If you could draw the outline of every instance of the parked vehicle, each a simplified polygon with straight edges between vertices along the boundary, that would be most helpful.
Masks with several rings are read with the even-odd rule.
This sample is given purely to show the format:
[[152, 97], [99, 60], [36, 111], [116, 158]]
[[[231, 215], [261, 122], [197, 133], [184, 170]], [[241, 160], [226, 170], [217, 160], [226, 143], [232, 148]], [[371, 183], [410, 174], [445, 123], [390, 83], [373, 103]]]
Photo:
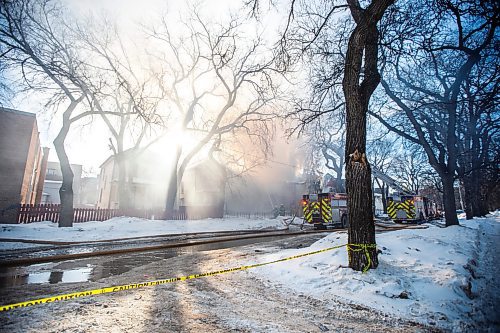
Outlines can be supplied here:
[[413, 223], [431, 219], [437, 217], [438, 213], [436, 205], [427, 198], [428, 197], [417, 195], [403, 195], [399, 196], [387, 197], [387, 211], [390, 218], [397, 223]]
[[466, 218], [466, 214], [465, 211], [460, 209], [461, 210], [456, 210], [457, 218], [461, 219], [465, 219]]
[[303, 195], [302, 204], [304, 215], [304, 220], [309, 224], [313, 224], [316, 229], [325, 229], [329, 227], [339, 226], [343, 228], [348, 227], [347, 200], [347, 193], [337, 193], [329, 192], [327, 193], [316, 193]]

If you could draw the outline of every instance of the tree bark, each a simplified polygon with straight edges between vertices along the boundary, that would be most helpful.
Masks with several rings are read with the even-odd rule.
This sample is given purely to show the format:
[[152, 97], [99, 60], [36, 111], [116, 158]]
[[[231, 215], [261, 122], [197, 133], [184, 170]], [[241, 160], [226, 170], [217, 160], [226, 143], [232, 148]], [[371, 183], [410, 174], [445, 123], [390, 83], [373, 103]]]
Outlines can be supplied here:
[[464, 197], [463, 199], [465, 207], [466, 219], [469, 220], [473, 218], [473, 212], [474, 208], [473, 207], [473, 203], [472, 186], [471, 180], [469, 176], [465, 176], [463, 181], [464, 193]]
[[454, 225], [459, 225], [459, 224], [456, 212], [456, 207], [454, 185], [454, 174], [447, 173], [442, 175], [441, 176], [443, 188], [443, 200], [445, 215], [445, 223], [446, 227]]
[[182, 148], [179, 143], [176, 148], [175, 156], [174, 157], [173, 164], [170, 171], [168, 184], [166, 201], [165, 206], [165, 213], [167, 219], [171, 218], [174, 210], [177, 196], [179, 179], [178, 176], [178, 171], [179, 163], [182, 152]]
[[475, 217], [480, 217], [485, 216], [488, 212], [487, 205], [487, 201], [482, 191], [484, 180], [481, 174], [484, 169], [479, 169], [471, 171], [470, 175], [465, 177], [464, 187], [465, 187], [466, 196], [470, 202], [469, 204], [470, 208], [470, 218], [469, 216], [469, 212], [466, 208], [467, 219]]
[[[349, 39], [344, 69], [343, 88], [346, 104], [346, 148], [345, 152], [346, 160], [346, 188], [348, 196], [348, 208], [349, 220], [348, 243], [349, 267], [355, 270], [364, 271], [378, 266], [372, 203], [371, 172], [370, 164], [366, 160], [366, 118], [370, 98], [380, 81], [380, 75], [377, 68], [378, 56], [378, 34], [377, 23], [382, 17], [388, 6], [392, 4], [394, 0], [375, 0], [365, 9], [361, 9], [357, 0], [348, 0], [349, 7], [356, 24], [356, 26]], [[363, 80], [360, 84], [362, 66], [363, 64]]]
[[73, 181], [74, 175], [67, 155], [65, 149], [65, 139], [70, 129], [71, 123], [70, 117], [80, 100], [73, 100], [63, 114], [63, 124], [57, 136], [53, 142], [59, 161], [63, 180], [59, 192], [61, 205], [60, 216], [58, 224], [59, 227], [72, 227], [73, 225], [74, 210], [73, 203]]
[[478, 185], [477, 185], [479, 189], [478, 192], [478, 201], [477, 206], [478, 204], [477, 214], [475, 214], [475, 216], [480, 217], [486, 216], [489, 212], [488, 197], [487, 197], [489, 192], [488, 189], [488, 184], [487, 184], [484, 176], [480, 176], [481, 181], [480, 181]]

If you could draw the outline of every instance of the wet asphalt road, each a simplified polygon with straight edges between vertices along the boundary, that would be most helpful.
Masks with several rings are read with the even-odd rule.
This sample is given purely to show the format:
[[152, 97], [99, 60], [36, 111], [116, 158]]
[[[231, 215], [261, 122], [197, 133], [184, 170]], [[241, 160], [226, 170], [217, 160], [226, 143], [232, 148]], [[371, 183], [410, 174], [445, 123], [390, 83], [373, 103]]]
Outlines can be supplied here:
[[[0, 266], [0, 293], [12, 287], [31, 284], [47, 284], [70, 283], [92, 281], [119, 275], [137, 267], [149, 264], [156, 261], [181, 256], [185, 254], [238, 247], [262, 243], [274, 243], [281, 247], [302, 247], [308, 245], [326, 235], [321, 233], [296, 235], [292, 237], [288, 235], [269, 237], [234, 240], [153, 251], [134, 253], [119, 254], [102, 257], [86, 258], [19, 266]], [[29, 254], [35, 256], [42, 253], [46, 255], [58, 253], [74, 253], [91, 252], [110, 247], [123, 247], [123, 244], [82, 244], [77, 246], [54, 246], [31, 250]], [[143, 246], [167, 241], [165, 240], [154, 239], [144, 242], [135, 241], [126, 245], [133, 246], [139, 244]], [[179, 241], [180, 237], [175, 237], [174, 241]]]

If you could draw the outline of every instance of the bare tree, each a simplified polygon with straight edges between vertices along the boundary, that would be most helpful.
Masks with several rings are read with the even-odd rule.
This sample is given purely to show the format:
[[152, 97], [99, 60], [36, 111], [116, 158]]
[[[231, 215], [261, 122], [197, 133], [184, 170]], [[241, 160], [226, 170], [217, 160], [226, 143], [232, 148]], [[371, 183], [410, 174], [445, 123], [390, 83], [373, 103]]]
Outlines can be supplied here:
[[499, 102], [499, 68], [497, 61], [499, 54], [492, 48], [485, 52], [483, 57], [462, 85], [460, 102], [458, 107], [459, 115], [457, 130], [458, 142], [458, 176], [465, 189], [464, 199], [465, 205], [465, 210], [468, 220], [474, 216], [483, 216], [489, 213], [488, 198], [493, 196], [494, 187], [488, 185], [497, 182], [489, 176], [499, 172], [497, 146], [500, 128], [498, 115], [496, 109]]
[[61, 128], [53, 143], [59, 160], [63, 179], [60, 190], [61, 208], [59, 223], [59, 227], [71, 227], [73, 223], [73, 175], [65, 147], [65, 141], [72, 125], [84, 118], [94, 115], [114, 115], [123, 116], [122, 112], [102, 108], [97, 97], [102, 88], [106, 83], [105, 75], [97, 70], [89, 60], [89, 55], [82, 52], [82, 44], [75, 34], [71, 26], [64, 21], [71, 17], [62, 6], [52, 0], [24, 0], [22, 1], [5, 1], [0, 8], [0, 44], [2, 48], [2, 59], [11, 69], [16, 70], [20, 73], [28, 90], [40, 91], [50, 96], [47, 105], [53, 108], [56, 114], [63, 104], [67, 105], [63, 107]]
[[317, 144], [317, 146], [320, 150], [325, 161], [325, 165], [328, 169], [332, 170], [335, 174], [335, 178], [336, 188], [337, 192], [345, 192], [345, 186], [343, 185], [343, 181], [345, 158], [345, 131], [341, 130], [336, 136], [331, 132], [322, 133], [324, 134], [319, 138], [321, 138]]
[[418, 4], [411, 2], [402, 3], [401, 15], [394, 14], [391, 18], [393, 25], [387, 25], [383, 35], [385, 44], [391, 45], [384, 56], [386, 60], [382, 84], [391, 101], [385, 110], [396, 110], [392, 119], [386, 114], [371, 113], [385, 126], [409, 141], [422, 146], [431, 165], [441, 178], [444, 195], [444, 204], [447, 226], [458, 224], [455, 208], [454, 184], [457, 173], [458, 152], [457, 127], [459, 120], [460, 88], [482, 58], [485, 51], [493, 41], [498, 23], [498, 8], [492, 3], [485, 2], [444, 0], [432, 2], [428, 0]]
[[[106, 79], [100, 87], [93, 86], [90, 81], [86, 86], [88, 95], [92, 98], [93, 107], [99, 114], [110, 132], [109, 146], [114, 156], [118, 169], [118, 199], [120, 208], [131, 208], [133, 205], [131, 201], [130, 176], [131, 172], [128, 161], [132, 160], [134, 155], [142, 153], [152, 142], [143, 147], [146, 136], [152, 132], [153, 128], [159, 129], [165, 125], [158, 113], [158, 105], [164, 96], [153, 80], [155, 74], [150, 70], [143, 70], [139, 59], [130, 59], [125, 43], [116, 27], [107, 22], [100, 24], [94, 20], [88, 20], [85, 26], [78, 26], [77, 33], [84, 47], [93, 55], [92, 60], [96, 67]], [[110, 114], [104, 111], [108, 109], [114, 111]], [[153, 141], [160, 139], [162, 135], [158, 135]]]
[[340, 118], [336, 116], [332, 117], [327, 114], [316, 118], [308, 126], [301, 130], [303, 135], [307, 140], [306, 144], [310, 149], [314, 159], [323, 161], [325, 167], [333, 172], [336, 191], [341, 192], [345, 192], [345, 185], [343, 184], [345, 159], [345, 128], [343, 128], [343, 124], [338, 121]]
[[55, 22], [61, 18], [62, 9], [51, 1], [47, 0], [25, 0], [23, 1], [3, 1], [0, 7], [0, 43], [2, 47], [2, 60], [12, 67], [16, 67], [23, 77], [29, 88], [51, 92], [53, 105], [57, 106], [63, 103], [69, 103], [62, 115], [62, 127], [54, 141], [54, 145], [60, 162], [63, 180], [59, 193], [61, 198], [61, 210], [59, 226], [65, 227], [72, 226], [73, 218], [73, 192], [72, 185], [74, 176], [64, 146], [64, 142], [71, 125], [75, 120], [72, 116], [76, 108], [84, 99], [85, 95], [78, 87], [76, 75], [80, 68], [80, 62], [74, 57], [75, 51], [69, 43], [69, 39]]
[[[337, 52], [328, 52], [327, 48], [325, 55], [335, 55], [332, 62], [328, 63], [331, 67], [331, 75], [323, 78], [333, 90], [341, 83], [343, 100], [339, 99], [333, 108], [338, 109], [345, 102], [346, 116], [346, 186], [348, 195], [349, 223], [349, 266], [356, 270], [364, 270], [378, 267], [378, 262], [375, 241], [375, 231], [373, 215], [370, 165], [366, 159], [366, 118], [370, 99], [380, 80], [378, 69], [378, 43], [379, 31], [377, 26], [386, 11], [395, 0], [373, 0], [362, 6], [358, 0], [348, 0], [347, 3], [302, 2], [291, 1], [288, 23], [279, 45], [280, 58], [285, 66], [294, 61], [297, 55], [301, 56], [308, 50], [322, 41]], [[338, 31], [347, 32], [340, 40], [328, 35], [329, 28], [338, 23]], [[351, 17], [340, 21], [338, 13], [347, 10], [351, 13]], [[249, 3], [255, 11], [260, 7], [257, 0]], [[300, 24], [291, 25], [296, 16]], [[344, 38], [349, 35], [347, 45]], [[304, 11], [299, 11], [298, 7], [303, 7]]]
[[371, 176], [370, 164], [366, 159], [366, 120], [370, 98], [381, 79], [377, 69], [378, 58], [378, 30], [377, 25], [386, 10], [394, 2], [390, 0], [374, 0], [364, 9], [357, 0], [348, 0], [347, 2], [351, 14], [355, 22], [355, 26], [350, 35], [346, 53], [342, 84], [346, 107], [346, 156], [348, 156], [346, 163], [346, 187], [348, 195], [349, 227], [348, 240], [349, 266], [356, 270], [375, 268], [379, 265], [375, 243], [375, 231], [373, 219]]
[[[293, 126], [289, 131], [289, 135], [296, 134], [305, 136], [314, 152], [315, 157], [325, 161], [325, 166], [335, 174], [335, 182], [340, 185], [343, 193], [346, 187], [343, 183], [345, 159], [346, 111], [342, 87], [343, 66], [345, 58], [347, 39], [352, 23], [345, 15], [341, 15], [342, 9], [346, 9], [347, 5], [332, 6], [321, 20], [311, 20], [309, 14], [317, 12], [318, 17], [322, 18], [324, 8], [317, 2], [299, 4], [305, 8], [297, 10], [295, 2], [292, 6], [286, 32], [279, 44], [281, 51], [279, 57], [284, 67], [293, 67], [293, 63], [299, 60], [302, 55], [306, 58], [300, 64], [309, 72], [305, 80], [308, 87], [307, 93], [302, 96], [292, 98], [293, 110], [286, 115], [287, 119], [292, 121]], [[297, 23], [293, 25], [291, 19], [296, 16]], [[335, 13], [338, 17], [335, 21], [332, 17]]]
[[[7, 80], [6, 78], [8, 70], [8, 65], [3, 62], [0, 61], [0, 107], [4, 107], [7, 106], [9, 100], [11, 100], [11, 99], [14, 94], [13, 88], [6, 83], [10, 80]], [[3, 47], [1, 43], [0, 46], [0, 59], [2, 59], [4, 55], [3, 54]]]
[[175, 119], [179, 133], [192, 133], [196, 140], [194, 147], [186, 147], [180, 142], [176, 145], [168, 186], [166, 202], [166, 211], [171, 213], [174, 207], [180, 182], [188, 165], [203, 148], [213, 144], [220, 145], [228, 135], [232, 137], [242, 134], [253, 138], [253, 142], [265, 150], [269, 147], [267, 140], [273, 129], [268, 122], [275, 116], [266, 108], [279, 96], [279, 92], [273, 82], [273, 77], [277, 72], [273, 67], [273, 58], [265, 55], [263, 42], [260, 38], [244, 43], [244, 36], [240, 30], [241, 23], [234, 18], [224, 25], [207, 24], [194, 8], [191, 19], [182, 23], [185, 34], [177, 38], [171, 33], [172, 26], [164, 20], [161, 27], [149, 30], [150, 37], [162, 43], [164, 52], [153, 55], [164, 64], [163, 70], [158, 75], [158, 83], [162, 86], [165, 93], [164, 101], [176, 112]]
[[394, 173], [397, 178], [405, 188], [407, 188], [413, 193], [418, 194], [422, 188], [432, 170], [429, 170], [430, 166], [426, 156], [420, 145], [416, 145], [407, 142], [403, 142], [401, 149], [395, 156], [396, 160], [393, 167]]

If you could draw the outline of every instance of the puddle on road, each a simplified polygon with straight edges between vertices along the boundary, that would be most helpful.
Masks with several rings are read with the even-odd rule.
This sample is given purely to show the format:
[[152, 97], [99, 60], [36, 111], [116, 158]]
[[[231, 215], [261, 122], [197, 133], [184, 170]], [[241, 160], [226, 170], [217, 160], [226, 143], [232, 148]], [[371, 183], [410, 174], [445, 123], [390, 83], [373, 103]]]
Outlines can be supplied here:
[[279, 240], [285, 236], [264, 238], [237, 240], [192, 246], [175, 249], [169, 249], [158, 251], [128, 254], [101, 263], [97, 265], [87, 264], [91, 259], [83, 259], [58, 263], [49, 263], [18, 267], [0, 267], [0, 290], [11, 287], [32, 284], [45, 284], [68, 283], [95, 281], [105, 278], [122, 274], [135, 268], [149, 264], [153, 262], [189, 253], [208, 251], [235, 247]]
[[[37, 272], [22, 274], [10, 275], [8, 271], [6, 273], [4, 269], [0, 269], [0, 284], [1, 288], [30, 284], [50, 283], [48, 284], [64, 283], [83, 282], [88, 281], [93, 269], [92, 267], [87, 267], [85, 268], [81, 268], [62, 271], [49, 271]], [[5, 273], [9, 274], [4, 276]]]

